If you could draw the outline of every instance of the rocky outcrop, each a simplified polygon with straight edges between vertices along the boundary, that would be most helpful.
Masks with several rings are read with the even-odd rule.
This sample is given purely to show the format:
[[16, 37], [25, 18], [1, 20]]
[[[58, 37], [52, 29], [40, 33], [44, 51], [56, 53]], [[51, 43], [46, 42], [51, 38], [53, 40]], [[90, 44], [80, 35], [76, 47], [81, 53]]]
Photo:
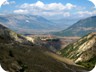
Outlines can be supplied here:
[[72, 59], [75, 63], [80, 64], [84, 63], [82, 64], [87, 67], [91, 67], [91, 68], [95, 65], [96, 61], [96, 52], [95, 54], [96, 50], [96, 33], [94, 32], [95, 33], [91, 33], [85, 36], [76, 42], [72, 44], [69, 45], [60, 51], [62, 56]]
[[11, 41], [11, 43], [16, 42], [24, 44], [28, 44], [32, 45], [32, 41], [30, 40], [28, 40], [30, 39], [25, 37], [25, 36], [18, 34], [11, 30], [6, 27], [5, 27], [0, 24], [0, 38], [5, 40], [10, 43]]

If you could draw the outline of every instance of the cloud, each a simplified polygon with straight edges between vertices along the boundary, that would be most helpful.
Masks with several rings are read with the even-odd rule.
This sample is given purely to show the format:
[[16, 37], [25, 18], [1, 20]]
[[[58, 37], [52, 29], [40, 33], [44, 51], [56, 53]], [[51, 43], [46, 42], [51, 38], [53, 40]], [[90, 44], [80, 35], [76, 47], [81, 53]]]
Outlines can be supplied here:
[[0, 7], [3, 5], [15, 4], [15, 1], [10, 1], [10, 2], [7, 0], [0, 0]]
[[9, 1], [11, 2], [6, 1], [3, 5], [15, 4], [17, 2], [13, 1]]
[[96, 15], [96, 10], [92, 11], [81, 11], [77, 12], [77, 15], [80, 17], [85, 17], [92, 16]]
[[19, 13], [23, 14], [27, 14], [29, 12], [26, 10], [18, 9], [20, 10], [15, 10], [14, 13], [21, 14]]
[[70, 4], [72, 3], [67, 3], [65, 7], [68, 9], [76, 8], [76, 5]]
[[71, 9], [75, 7], [76, 7], [76, 6], [70, 3], [68, 3], [65, 5], [64, 5], [61, 3], [56, 3], [44, 4], [44, 3], [40, 1], [36, 1], [38, 2], [31, 4], [25, 3], [20, 6], [20, 8], [40, 8], [44, 10], [58, 10]]
[[0, 0], [0, 8], [4, 3], [5, 2], [8, 0]]
[[[59, 15], [68, 16], [71, 14], [68, 12], [74, 8], [76, 8], [76, 5], [74, 5], [70, 3], [65, 4], [65, 5], [61, 3], [52, 3], [46, 4], [40, 1], [35, 2], [37, 3], [33, 3], [31, 4], [25, 3], [19, 6], [18, 5], [19, 9], [17, 10], [12, 11], [15, 13], [17, 13], [24, 14], [22, 13], [26, 14], [25, 13], [29, 13], [37, 15], [41, 15], [50, 16]], [[22, 10], [22, 11], [21, 12], [21, 10]], [[27, 11], [28, 12], [26, 12], [26, 11]]]
[[95, 5], [95, 9], [96, 7], [96, 0], [88, 0], [91, 2]]

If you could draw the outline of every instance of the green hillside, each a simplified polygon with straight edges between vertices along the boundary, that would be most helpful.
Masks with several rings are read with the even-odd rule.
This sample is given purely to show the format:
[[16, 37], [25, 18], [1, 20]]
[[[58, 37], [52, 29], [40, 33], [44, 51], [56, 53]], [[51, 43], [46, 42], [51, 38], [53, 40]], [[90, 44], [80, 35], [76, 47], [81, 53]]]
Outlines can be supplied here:
[[96, 48], [96, 33], [92, 33], [90, 34], [89, 34], [85, 36], [76, 42], [71, 44], [70, 44], [60, 51], [62, 56], [66, 57], [73, 60], [74, 62], [83, 66], [87, 68], [88, 69], [92, 69], [94, 66], [96, 62], [96, 52], [95, 54]]

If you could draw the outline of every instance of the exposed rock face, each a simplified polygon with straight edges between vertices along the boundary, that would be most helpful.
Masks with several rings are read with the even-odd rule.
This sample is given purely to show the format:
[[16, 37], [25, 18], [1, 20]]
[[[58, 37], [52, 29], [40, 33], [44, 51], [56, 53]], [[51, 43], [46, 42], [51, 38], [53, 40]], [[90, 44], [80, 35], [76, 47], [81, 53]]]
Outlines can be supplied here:
[[30, 44], [31, 46], [32, 43], [33, 42], [24, 36], [16, 33], [6, 27], [5, 27], [1, 25], [0, 26], [0, 37], [1, 39], [5, 39], [6, 41], [10, 43], [11, 42], [18, 42], [24, 44]]
[[71, 59], [74, 59], [72, 60], [76, 63], [80, 63], [79, 64], [83, 62], [86, 63], [84, 62], [89, 62], [90, 65], [89, 66], [91, 65], [93, 68], [93, 66], [96, 62], [96, 52], [95, 54], [96, 50], [96, 33], [95, 32], [90, 34], [86, 36], [85, 36], [76, 42], [72, 44], [69, 45], [62, 50], [61, 51], [61, 55]]

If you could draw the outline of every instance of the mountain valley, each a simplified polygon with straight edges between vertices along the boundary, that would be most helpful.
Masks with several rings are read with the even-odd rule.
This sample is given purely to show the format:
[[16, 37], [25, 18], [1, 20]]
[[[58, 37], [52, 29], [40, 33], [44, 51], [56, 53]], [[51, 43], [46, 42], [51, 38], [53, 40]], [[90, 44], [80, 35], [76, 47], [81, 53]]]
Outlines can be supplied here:
[[30, 41], [29, 40], [29, 39], [24, 36], [20, 35], [19, 35], [13, 31], [12, 31], [9, 29], [1, 25], [0, 26], [0, 62], [2, 66], [6, 71], [13, 72], [62, 72], [66, 71], [67, 72], [75, 72], [73, 71], [80, 72], [85, 72], [85, 70], [81, 67], [77, 66], [72, 63], [68, 64], [69, 63], [65, 60], [67, 59], [62, 59], [61, 56], [57, 55], [53, 52], [49, 50], [49, 49], [44, 46], [37, 45]]
[[91, 33], [92, 32], [96, 32], [96, 16], [91, 16], [93, 17], [90, 17], [83, 19], [80, 20], [75, 23], [67, 28], [67, 29], [57, 32], [53, 32], [53, 35], [62, 36], [70, 36], [68, 37], [73, 36], [77, 36], [81, 37], [86, 35], [87, 34]]

